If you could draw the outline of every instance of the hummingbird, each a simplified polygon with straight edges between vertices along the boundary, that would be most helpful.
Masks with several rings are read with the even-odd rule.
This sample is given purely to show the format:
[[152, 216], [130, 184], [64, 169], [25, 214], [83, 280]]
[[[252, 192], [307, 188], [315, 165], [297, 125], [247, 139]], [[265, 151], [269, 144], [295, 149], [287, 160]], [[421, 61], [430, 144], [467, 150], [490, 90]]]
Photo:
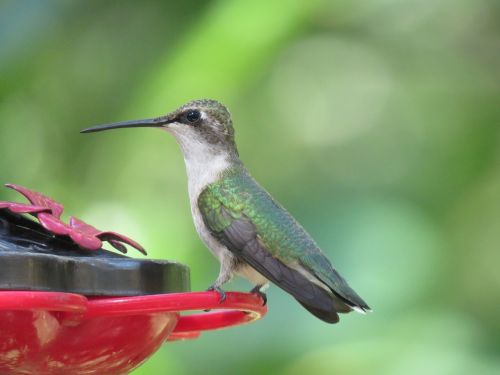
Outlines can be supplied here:
[[265, 292], [270, 281], [290, 294], [306, 309], [318, 318], [328, 323], [339, 322], [339, 313], [347, 313], [353, 310], [362, 313], [370, 311], [369, 306], [348, 284], [344, 278], [338, 273], [313, 239], [291, 214], [254, 180], [241, 160], [236, 146], [232, 118], [227, 108], [216, 100], [203, 99], [191, 101], [166, 115], [149, 119], [120, 122], [96, 126], [82, 130], [82, 134], [120, 128], [152, 127], [161, 129], [173, 135], [182, 150], [188, 177], [188, 188], [192, 217], [198, 234], [202, 241], [220, 262], [220, 273], [209, 289], [219, 293], [221, 302], [226, 298], [222, 286], [236, 275], [244, 277], [255, 286], [251, 292], [260, 294], [267, 303]]

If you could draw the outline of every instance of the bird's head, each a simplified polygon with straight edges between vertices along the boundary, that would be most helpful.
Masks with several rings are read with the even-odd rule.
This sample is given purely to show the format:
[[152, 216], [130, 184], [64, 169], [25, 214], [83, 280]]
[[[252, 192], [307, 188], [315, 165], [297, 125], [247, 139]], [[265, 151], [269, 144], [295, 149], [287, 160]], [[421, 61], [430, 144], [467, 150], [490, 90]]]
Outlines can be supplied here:
[[96, 126], [82, 130], [81, 133], [88, 133], [121, 128], [150, 127], [160, 128], [172, 134], [177, 140], [183, 149], [186, 155], [199, 149], [210, 150], [214, 152], [226, 152], [237, 154], [234, 138], [234, 131], [230, 114], [226, 107], [217, 101], [208, 99], [202, 99], [188, 102], [169, 114], [155, 118], [140, 120], [127, 121]]

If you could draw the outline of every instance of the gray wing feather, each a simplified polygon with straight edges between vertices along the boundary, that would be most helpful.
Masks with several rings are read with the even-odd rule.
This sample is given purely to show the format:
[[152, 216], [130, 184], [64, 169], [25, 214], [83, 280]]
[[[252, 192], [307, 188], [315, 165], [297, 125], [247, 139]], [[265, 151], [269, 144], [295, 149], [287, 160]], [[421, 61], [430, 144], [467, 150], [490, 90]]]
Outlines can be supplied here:
[[[320, 311], [323, 315], [322, 320], [327, 320], [327, 316], [330, 322], [334, 322], [338, 321], [335, 305], [332, 295], [319, 286], [314, 284], [298, 271], [286, 265], [276, 258], [272, 256], [269, 252], [259, 240], [255, 226], [247, 217], [243, 216], [237, 219], [232, 218], [231, 224], [221, 231], [213, 233], [229, 250], [238, 256], [260, 273], [274, 283], [292, 295], [311, 312], [319, 317]], [[226, 217], [231, 215], [227, 212], [220, 212]], [[226, 211], [223, 206], [219, 209]]]

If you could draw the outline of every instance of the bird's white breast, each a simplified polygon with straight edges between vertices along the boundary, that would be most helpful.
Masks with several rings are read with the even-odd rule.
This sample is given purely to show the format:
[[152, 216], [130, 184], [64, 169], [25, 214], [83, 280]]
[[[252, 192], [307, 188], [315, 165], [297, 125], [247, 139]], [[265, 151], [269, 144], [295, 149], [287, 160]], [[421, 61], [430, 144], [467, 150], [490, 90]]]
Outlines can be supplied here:
[[227, 155], [223, 154], [215, 154], [210, 150], [205, 150], [203, 145], [199, 144], [194, 145], [188, 144], [181, 144], [181, 148], [190, 147], [189, 152], [184, 152], [184, 157], [188, 179], [188, 189], [192, 215], [195, 227], [200, 237], [205, 244], [221, 262], [223, 257], [231, 253], [211, 235], [203, 220], [201, 213], [198, 206], [198, 198], [202, 191], [209, 185], [217, 181], [225, 170], [230, 166]]

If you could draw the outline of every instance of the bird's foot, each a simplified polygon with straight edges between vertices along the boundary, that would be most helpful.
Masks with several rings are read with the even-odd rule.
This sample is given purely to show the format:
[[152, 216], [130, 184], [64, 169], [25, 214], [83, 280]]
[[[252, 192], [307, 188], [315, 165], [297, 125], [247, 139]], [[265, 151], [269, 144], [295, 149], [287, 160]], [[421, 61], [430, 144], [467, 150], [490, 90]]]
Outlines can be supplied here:
[[263, 300], [263, 306], [266, 306], [267, 302], [267, 295], [263, 292], [261, 290], [262, 286], [256, 286], [249, 292], [259, 295]]
[[226, 299], [226, 294], [224, 290], [223, 290], [219, 287], [212, 285], [206, 290], [209, 291], [214, 291], [218, 293], [220, 297], [220, 301], [219, 302], [220, 304], [224, 302]]

